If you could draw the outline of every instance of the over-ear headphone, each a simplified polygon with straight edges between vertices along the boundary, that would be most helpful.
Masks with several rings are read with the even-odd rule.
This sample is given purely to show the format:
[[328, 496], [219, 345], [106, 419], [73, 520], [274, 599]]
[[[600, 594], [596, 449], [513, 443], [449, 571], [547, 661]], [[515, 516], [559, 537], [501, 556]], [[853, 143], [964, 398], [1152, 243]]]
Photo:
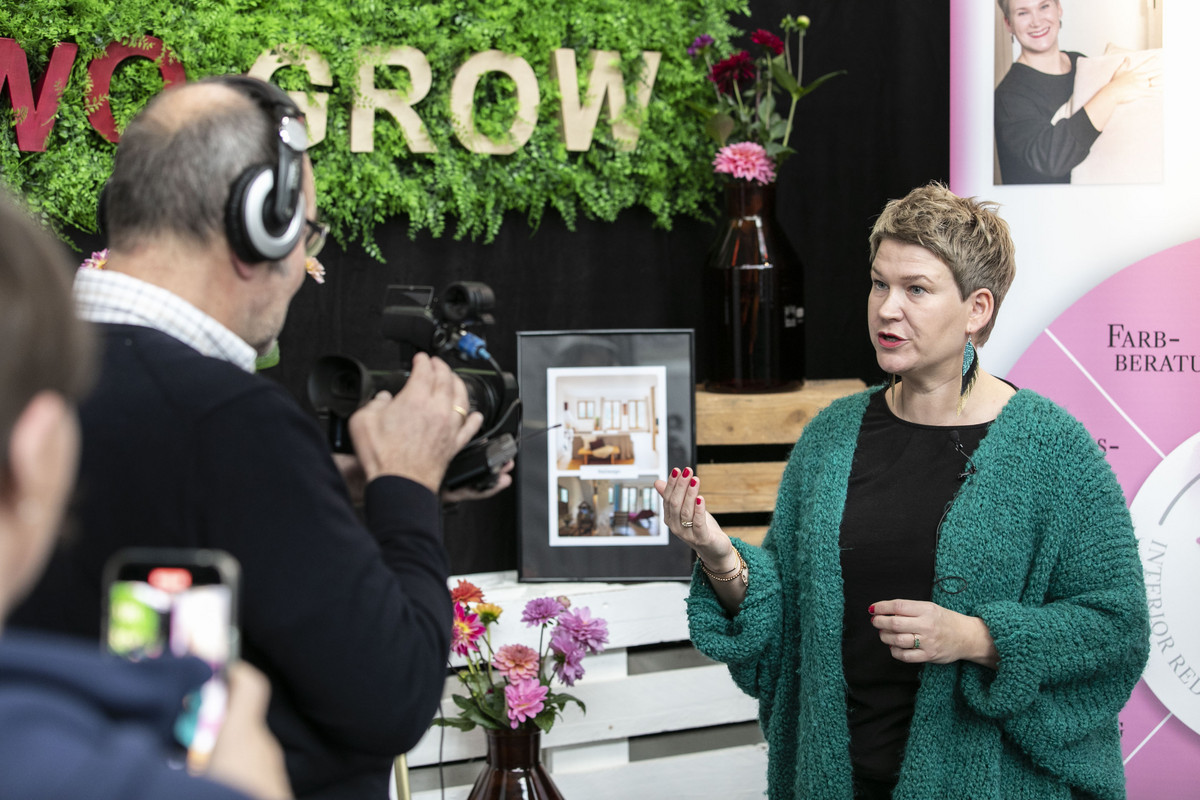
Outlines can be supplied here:
[[[232, 183], [226, 205], [225, 221], [226, 237], [237, 256], [249, 263], [278, 260], [291, 252], [304, 234], [305, 220], [305, 203], [302, 188], [303, 155], [307, 147], [307, 137], [299, 109], [284, 92], [271, 84], [241, 75], [211, 76], [202, 80], [228, 86], [252, 99], [271, 118], [273, 135], [278, 137], [276, 164], [258, 164], [247, 168]], [[106, 236], [107, 182], [99, 194], [97, 206], [97, 228]]]
[[299, 110], [286, 94], [273, 85], [246, 76], [230, 75], [205, 79], [229, 86], [254, 100], [271, 118], [278, 138], [276, 163], [255, 165], [248, 168], [232, 182], [226, 208], [225, 228], [228, 241], [239, 258], [252, 263], [277, 260], [290, 253], [304, 234], [305, 204], [302, 189], [302, 167], [307, 138]]

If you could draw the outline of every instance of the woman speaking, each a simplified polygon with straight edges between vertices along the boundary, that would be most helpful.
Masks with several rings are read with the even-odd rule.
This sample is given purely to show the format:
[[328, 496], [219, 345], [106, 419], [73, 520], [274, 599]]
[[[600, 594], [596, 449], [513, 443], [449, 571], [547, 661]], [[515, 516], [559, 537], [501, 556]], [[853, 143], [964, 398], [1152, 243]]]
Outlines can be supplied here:
[[1079, 422], [1050, 401], [980, 369], [978, 349], [986, 342], [1016, 268], [1009, 231], [991, 204], [960, 198], [935, 183], [887, 204], [872, 231], [867, 323], [880, 366], [893, 377], [887, 384], [836, 401], [809, 423], [788, 460], [769, 531], [761, 548], [730, 539], [706, 510], [699, 480], [688, 468], [655, 485], [664, 498], [664, 520], [699, 556], [687, 606], [692, 639], [701, 651], [727, 664], [737, 685], [759, 700], [760, 721], [769, 745], [769, 796], [812, 800], [864, 798], [1027, 798], [1041, 800], [1125, 797], [1117, 718], [1148, 656], [1148, 610], [1137, 547], [1121, 487], [1097, 445]]

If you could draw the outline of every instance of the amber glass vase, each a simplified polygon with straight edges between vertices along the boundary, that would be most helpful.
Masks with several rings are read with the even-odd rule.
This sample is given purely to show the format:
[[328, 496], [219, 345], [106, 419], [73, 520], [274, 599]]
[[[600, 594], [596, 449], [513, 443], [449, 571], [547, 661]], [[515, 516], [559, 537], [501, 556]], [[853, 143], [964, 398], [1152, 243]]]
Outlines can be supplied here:
[[725, 186], [725, 214], [707, 260], [703, 286], [708, 345], [706, 390], [724, 392], [759, 392], [782, 391], [796, 387], [804, 376], [803, 279], [800, 261], [777, 226], [775, 218], [775, 186], [737, 179]]
[[467, 800], [562, 800], [562, 796], [541, 761], [540, 730], [485, 730], [487, 741], [486, 766], [477, 779]]

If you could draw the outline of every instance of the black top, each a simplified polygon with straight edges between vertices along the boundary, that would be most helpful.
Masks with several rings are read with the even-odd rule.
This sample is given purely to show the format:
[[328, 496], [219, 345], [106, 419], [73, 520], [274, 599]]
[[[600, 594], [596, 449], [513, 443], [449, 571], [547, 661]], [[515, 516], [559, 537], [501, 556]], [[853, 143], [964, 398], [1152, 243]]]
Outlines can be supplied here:
[[958, 477], [968, 469], [968, 459], [955, 448], [955, 434], [965, 454], [972, 454], [986, 433], [989, 423], [947, 427], [920, 425], [898, 419], [886, 405], [886, 390], [873, 394], [862, 422], [850, 476], [840, 535], [841, 559], [845, 596], [843, 660], [847, 686], [852, 759], [856, 777], [894, 782], [902, 760], [920, 677], [920, 666], [896, 661], [872, 624], [867, 607], [876, 602], [895, 599], [930, 600], [935, 574], [934, 556], [940, 522], [963, 481]]
[[1072, 169], [1084, 160], [1099, 134], [1082, 108], [1069, 117], [1051, 124], [1054, 114], [1072, 97], [1079, 53], [1067, 52], [1071, 66], [1069, 73], [1061, 75], [1048, 74], [1016, 62], [996, 89], [994, 96], [994, 124], [998, 158], [1003, 184], [1070, 183]]

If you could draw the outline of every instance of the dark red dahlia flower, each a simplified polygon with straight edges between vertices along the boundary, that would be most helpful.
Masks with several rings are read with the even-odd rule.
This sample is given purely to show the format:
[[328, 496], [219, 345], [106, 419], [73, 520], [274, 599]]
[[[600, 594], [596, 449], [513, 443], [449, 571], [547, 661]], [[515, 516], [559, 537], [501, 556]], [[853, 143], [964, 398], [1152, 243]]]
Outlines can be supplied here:
[[715, 83], [719, 91], [724, 94], [732, 94], [736, 86], [742, 81], [755, 79], [756, 70], [751, 57], [748, 52], [742, 51], [714, 64], [709, 79]]
[[751, 38], [754, 43], [768, 48], [776, 55], [781, 55], [784, 51], [784, 44], [780, 38], [771, 32], [764, 29], [759, 29], [753, 33]]

